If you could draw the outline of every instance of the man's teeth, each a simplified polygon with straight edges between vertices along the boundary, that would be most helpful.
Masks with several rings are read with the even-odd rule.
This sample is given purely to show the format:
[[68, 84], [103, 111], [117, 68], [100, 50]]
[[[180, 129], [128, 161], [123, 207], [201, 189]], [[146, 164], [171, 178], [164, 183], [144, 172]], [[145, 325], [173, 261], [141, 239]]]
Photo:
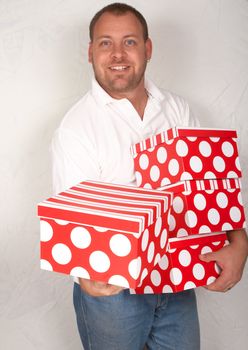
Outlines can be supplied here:
[[118, 70], [119, 71], [124, 70], [128, 68], [127, 66], [113, 66], [115, 67], [110, 67], [111, 70]]

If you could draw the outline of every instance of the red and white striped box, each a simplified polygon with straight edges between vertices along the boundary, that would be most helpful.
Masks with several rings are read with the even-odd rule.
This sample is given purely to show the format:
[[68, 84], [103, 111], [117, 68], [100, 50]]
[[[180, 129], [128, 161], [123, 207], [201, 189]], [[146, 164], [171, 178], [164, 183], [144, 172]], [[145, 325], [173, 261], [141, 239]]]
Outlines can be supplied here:
[[131, 152], [134, 159], [134, 165], [136, 173], [137, 185], [146, 188], [156, 188], [183, 180], [201, 179], [237, 178], [241, 177], [241, 172], [237, 147], [237, 134], [235, 130], [200, 128], [185, 128], [176, 127], [155, 135], [131, 147]]
[[135, 290], [131, 290], [131, 293], [136, 294], [149, 294], [170, 293], [179, 292], [185, 290], [207, 285], [213, 282], [219, 275], [220, 269], [215, 262], [204, 262], [199, 259], [199, 254], [220, 250], [224, 245], [228, 244], [226, 233], [222, 232], [222, 233], [216, 233], [180, 238], [169, 238], [168, 250], [159, 262]]
[[187, 180], [171, 185], [165, 186], [159, 189], [173, 192], [173, 204], [171, 210], [170, 216], [169, 237], [179, 237], [198, 234], [238, 229], [246, 227], [245, 217], [241, 194], [241, 184], [240, 179], [216, 179], [214, 180]]
[[172, 201], [172, 193], [118, 185], [87, 181], [79, 184], [44, 201], [38, 205], [38, 215], [40, 219], [41, 241], [41, 268], [47, 270], [68, 274], [73, 276], [106, 282], [128, 288], [135, 288], [140, 282], [144, 276], [159, 260], [166, 247], [167, 241], [168, 217]]

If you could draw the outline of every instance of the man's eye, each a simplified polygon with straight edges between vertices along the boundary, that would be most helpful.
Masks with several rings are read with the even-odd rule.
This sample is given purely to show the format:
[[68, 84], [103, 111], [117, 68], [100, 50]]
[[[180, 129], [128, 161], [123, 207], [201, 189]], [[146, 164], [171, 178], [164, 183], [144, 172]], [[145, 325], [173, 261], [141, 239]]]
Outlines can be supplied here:
[[131, 39], [127, 39], [125, 42], [125, 45], [128, 46], [134, 46], [136, 44], [135, 40]]
[[105, 41], [101, 41], [100, 44], [101, 47], [109, 47], [111, 45], [110, 41], [104, 40]]

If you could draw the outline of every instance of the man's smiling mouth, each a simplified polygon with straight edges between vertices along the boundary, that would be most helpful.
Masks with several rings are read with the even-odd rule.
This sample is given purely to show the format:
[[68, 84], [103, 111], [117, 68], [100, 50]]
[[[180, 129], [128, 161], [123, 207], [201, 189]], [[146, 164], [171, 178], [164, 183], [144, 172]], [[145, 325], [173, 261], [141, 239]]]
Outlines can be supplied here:
[[129, 68], [129, 66], [125, 66], [124, 65], [120, 66], [114, 66], [108, 67], [111, 69], [109, 70], [118, 71], [123, 71]]

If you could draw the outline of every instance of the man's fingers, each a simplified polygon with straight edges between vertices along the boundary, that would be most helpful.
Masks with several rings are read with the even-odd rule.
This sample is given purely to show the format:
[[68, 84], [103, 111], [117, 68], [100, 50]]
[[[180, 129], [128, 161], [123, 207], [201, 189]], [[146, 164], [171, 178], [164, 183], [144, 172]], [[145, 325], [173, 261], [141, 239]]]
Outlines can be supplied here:
[[96, 281], [93, 282], [95, 287], [100, 289], [105, 288], [106, 288], [108, 284], [104, 282]]
[[109, 290], [111, 291], [110, 295], [119, 294], [124, 288], [118, 286], [110, 285], [109, 286]]
[[216, 252], [212, 252], [210, 253], [200, 254], [199, 257], [199, 259], [205, 262], [208, 262], [214, 261], [218, 260], [216, 259], [217, 257], [215, 253]]
[[90, 280], [81, 278], [79, 280], [82, 291], [83, 290], [88, 294], [92, 296], [108, 296], [117, 294], [121, 292], [124, 288], [106, 283], [105, 282], [95, 281]]
[[229, 275], [228, 275], [223, 271], [220, 275], [215, 281], [210, 284], [205, 286], [206, 289], [212, 291], [221, 292], [225, 292], [233, 287], [234, 284]]

